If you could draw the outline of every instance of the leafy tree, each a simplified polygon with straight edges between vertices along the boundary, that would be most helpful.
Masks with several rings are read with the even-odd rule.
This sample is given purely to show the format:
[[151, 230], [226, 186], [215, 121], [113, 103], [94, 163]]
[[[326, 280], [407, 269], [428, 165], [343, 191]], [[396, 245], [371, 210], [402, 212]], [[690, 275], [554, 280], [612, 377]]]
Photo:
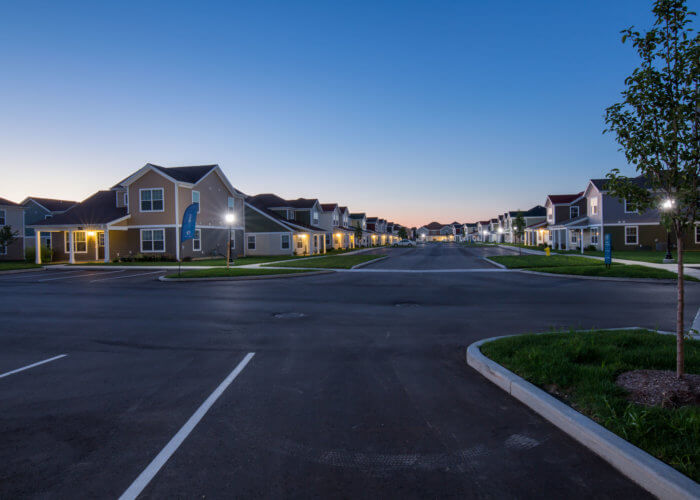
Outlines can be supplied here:
[[357, 246], [359, 246], [363, 236], [363, 231], [360, 225], [356, 225], [355, 228], [354, 234], [355, 244]]
[[624, 198], [635, 205], [639, 211], [662, 208], [662, 222], [675, 232], [677, 240], [677, 316], [676, 320], [677, 352], [676, 375], [680, 378], [684, 373], [684, 322], [683, 239], [694, 226], [699, 202], [698, 189], [700, 130], [700, 37], [690, 26], [695, 13], [688, 11], [684, 0], [655, 0], [652, 11], [656, 19], [651, 29], [642, 33], [631, 27], [622, 31], [622, 43], [631, 42], [642, 63], [626, 79], [621, 102], [614, 104], [606, 109], [606, 132], [613, 133], [628, 161], [641, 175], [636, 180], [622, 176], [617, 168], [608, 173], [610, 191], [619, 198]]
[[398, 237], [401, 239], [408, 239], [408, 234], [405, 228], [404, 227], [400, 227], [398, 231]]
[[516, 236], [518, 242], [522, 244], [525, 230], [526, 223], [522, 211], [518, 210], [517, 216], [513, 222], [514, 228], [514, 233]]
[[14, 241], [16, 241], [19, 235], [18, 231], [13, 231], [10, 225], [4, 225], [0, 230], [0, 247], [6, 248], [10, 246]]

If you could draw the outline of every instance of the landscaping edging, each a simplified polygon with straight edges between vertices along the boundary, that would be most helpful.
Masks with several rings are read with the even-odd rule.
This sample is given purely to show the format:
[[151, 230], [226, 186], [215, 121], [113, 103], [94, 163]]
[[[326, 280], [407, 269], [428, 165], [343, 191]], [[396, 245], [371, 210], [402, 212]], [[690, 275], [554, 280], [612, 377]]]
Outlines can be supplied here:
[[238, 281], [253, 280], [276, 279], [291, 278], [304, 277], [316, 275], [329, 274], [336, 271], [330, 270], [323, 270], [321, 271], [314, 271], [298, 273], [273, 274], [265, 275], [234, 276], [226, 277], [214, 277], [192, 278], [168, 278], [164, 276], [160, 276], [158, 279], [163, 282], [191, 282], [214, 281]]
[[501, 336], [481, 340], [471, 344], [467, 349], [466, 360], [469, 365], [499, 387], [543, 417], [605, 460], [627, 477], [657, 497], [667, 499], [700, 499], [700, 485], [691, 479], [659, 460], [616, 435], [582, 414], [482, 354], [479, 348], [482, 344], [510, 336]]
[[361, 263], [351, 267], [350, 269], [358, 269], [366, 266], [370, 264], [378, 262], [389, 258], [389, 256], [385, 256], [365, 262]]

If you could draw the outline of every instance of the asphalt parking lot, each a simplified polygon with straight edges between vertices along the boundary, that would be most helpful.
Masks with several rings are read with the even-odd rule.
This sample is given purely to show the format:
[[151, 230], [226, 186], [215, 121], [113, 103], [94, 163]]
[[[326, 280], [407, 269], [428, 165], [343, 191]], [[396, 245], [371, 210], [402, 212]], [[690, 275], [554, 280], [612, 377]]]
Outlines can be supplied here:
[[[156, 272], [135, 269], [120, 274], [112, 270], [56, 271], [0, 276], [0, 455], [0, 498], [130, 497], [159, 498], [184, 497], [405, 497], [529, 498], [537, 496], [583, 498], [644, 498], [646, 494], [598, 458], [465, 365], [465, 347], [475, 340], [491, 336], [567, 327], [673, 327], [675, 288], [670, 285], [589, 281], [508, 273], [472, 272], [349, 272], [284, 280], [194, 283], [161, 283]], [[457, 269], [479, 269], [487, 249], [461, 249], [447, 244], [426, 248], [390, 250], [391, 258], [369, 267], [414, 270], [409, 258], [440, 270], [440, 259]], [[700, 301], [697, 284], [688, 286], [688, 320], [692, 320]]]

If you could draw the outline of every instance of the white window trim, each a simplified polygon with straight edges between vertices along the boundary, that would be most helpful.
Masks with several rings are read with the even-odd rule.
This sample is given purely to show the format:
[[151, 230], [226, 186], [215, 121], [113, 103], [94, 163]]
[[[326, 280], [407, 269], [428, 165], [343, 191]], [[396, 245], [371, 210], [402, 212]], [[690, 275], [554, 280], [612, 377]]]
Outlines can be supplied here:
[[[290, 250], [292, 247], [292, 240], [291, 235], [287, 234], [283, 234], [281, 235], [280, 236], [280, 249], [283, 250]], [[288, 239], [288, 246], [285, 248], [283, 241], [286, 236]]]
[[[574, 205], [569, 207], [569, 218], [571, 219], [577, 217], [579, 217], [580, 213], [580, 208], [576, 205]], [[573, 217], [572, 212], [575, 208], [576, 213], [575, 217], [574, 215]]]
[[591, 198], [590, 203], [590, 207], [591, 215], [598, 215], [598, 199], [597, 197], [595, 198]]
[[[88, 252], [88, 246], [87, 235], [86, 231], [73, 231], [74, 235], [73, 239], [74, 253], [77, 254], [84, 254]], [[85, 234], [85, 251], [79, 251], [77, 248], [78, 241], [77, 240], [77, 233], [81, 233]], [[70, 231], [64, 231], [64, 250], [65, 254], [70, 254], [70, 245], [69, 247], [70, 239], [70, 234], [69, 236]]]
[[[201, 195], [200, 191], [194, 190], [192, 190], [192, 203], [196, 203], [198, 204], [198, 208], [197, 212], [199, 215], [201, 208]], [[198, 196], [199, 200], [195, 202], [194, 197], [195, 199], [195, 193], [197, 193], [197, 198]]]
[[[159, 213], [165, 211], [165, 205], [164, 188], [143, 188], [139, 189], [139, 212], [146, 213]], [[162, 200], [163, 208], [160, 210], [142, 210], [142, 191], [161, 191], [162, 195]], [[153, 197], [151, 197], [151, 206], [153, 206]]]
[[[201, 229], [195, 229], [194, 236], [194, 237], [192, 241], [193, 252], [201, 252], [202, 250], [201, 239]], [[195, 248], [195, 242], [199, 242], [198, 243], [199, 248]], [[199, 237], [196, 236], [199, 235]]]
[[[627, 225], [628, 226], [624, 226], [624, 235], [625, 245], [631, 246], [632, 245], [638, 245], [639, 239], [639, 226], [635, 226]], [[636, 231], [635, 236], [635, 242], [631, 243], [628, 243], [627, 238], [627, 229], [630, 228], [635, 228]]]
[[638, 213], [638, 211], [637, 209], [633, 210], [628, 210], [627, 205], [628, 207], [628, 200], [626, 199], [624, 199], [624, 213]]
[[[166, 233], [165, 228], [152, 228], [150, 229], [140, 229], [140, 249], [141, 253], [165, 253], [167, 248], [166, 241]], [[143, 232], [145, 231], [153, 231], [151, 232], [159, 231], [163, 231], [163, 250], [143, 250]], [[151, 240], [154, 241], [156, 240]]]
[[0, 214], [2, 214], [2, 217], [1, 215], [0, 219], [2, 219], [2, 223], [0, 223], [0, 227], [2, 227], [6, 225], [6, 219], [7, 221], [6, 212], [4, 209], [0, 209]]
[[5, 246], [0, 245], [0, 255], [7, 255], [7, 247]]
[[698, 238], [698, 230], [700, 229], [700, 225], [695, 224], [695, 244], [700, 243], [700, 240]]
[[[100, 248], [104, 247], [104, 232], [98, 232], [97, 235], [97, 240], [98, 248]], [[101, 243], [100, 241], [101, 239]]]
[[[256, 239], [256, 235], [247, 235], [246, 238], [246, 249], [249, 250], [256, 250], [257, 243]], [[250, 238], [252, 238], [253, 246], [251, 249], [250, 245]]]

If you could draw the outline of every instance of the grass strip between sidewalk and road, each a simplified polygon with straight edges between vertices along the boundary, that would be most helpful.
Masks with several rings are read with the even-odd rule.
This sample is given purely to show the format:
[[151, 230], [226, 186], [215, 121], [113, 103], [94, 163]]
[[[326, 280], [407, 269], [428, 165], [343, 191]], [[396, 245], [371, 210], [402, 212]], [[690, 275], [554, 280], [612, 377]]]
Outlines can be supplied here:
[[[608, 269], [601, 260], [568, 255], [524, 255], [522, 256], [496, 256], [488, 257], [493, 261], [503, 265], [510, 269], [520, 269], [545, 273], [584, 276], [628, 278], [633, 279], [641, 278], [652, 279], [665, 279], [676, 280], [677, 274], [668, 270], [638, 265], [612, 264]], [[685, 279], [689, 281], [700, 281], [694, 277], [685, 274]]]
[[280, 267], [314, 268], [323, 269], [349, 269], [357, 265], [384, 257], [386, 255], [374, 254], [354, 254], [352, 255], [335, 255], [331, 256], [310, 258], [299, 261], [279, 263], [280, 264], [269, 264], [269, 266]]
[[179, 276], [177, 272], [165, 275], [165, 278], [200, 278], [239, 277], [288, 274], [303, 273], [307, 271], [292, 269], [276, 269], [254, 268], [237, 268], [233, 267], [229, 269], [223, 268], [197, 269], [183, 271]]
[[17, 270], [39, 268], [43, 266], [33, 263], [29, 263], [22, 261], [7, 261], [5, 262], [0, 262], [0, 272], [5, 271], [12, 271]]
[[[519, 335], [481, 344], [480, 350], [484, 355], [556, 397], [627, 441], [651, 454], [697, 482], [700, 477], [700, 407], [695, 405], [672, 408], [642, 406], [629, 401], [625, 390], [615, 384], [616, 377], [624, 372], [640, 369], [665, 370], [675, 371], [675, 337], [642, 330], [602, 331]], [[700, 373], [700, 340], [687, 340], [685, 344], [685, 364], [687, 373]]]

